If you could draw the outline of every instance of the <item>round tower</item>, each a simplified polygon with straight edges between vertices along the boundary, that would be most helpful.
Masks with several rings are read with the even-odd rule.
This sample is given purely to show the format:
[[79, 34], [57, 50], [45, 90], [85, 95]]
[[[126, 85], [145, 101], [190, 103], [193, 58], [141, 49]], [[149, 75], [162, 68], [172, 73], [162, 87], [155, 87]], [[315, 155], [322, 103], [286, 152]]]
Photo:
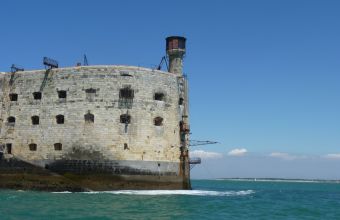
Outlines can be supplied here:
[[167, 55], [169, 58], [169, 72], [174, 73], [183, 74], [183, 58], [185, 54], [186, 50], [186, 39], [185, 37], [177, 36], [171, 36], [166, 38], [166, 49]]

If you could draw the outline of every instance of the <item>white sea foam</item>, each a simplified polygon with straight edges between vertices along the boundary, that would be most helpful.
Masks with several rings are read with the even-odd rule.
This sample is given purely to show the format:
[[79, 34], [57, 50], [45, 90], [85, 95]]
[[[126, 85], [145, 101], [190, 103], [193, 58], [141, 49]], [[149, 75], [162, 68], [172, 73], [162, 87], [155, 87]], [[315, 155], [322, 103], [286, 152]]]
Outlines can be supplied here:
[[151, 196], [166, 195], [181, 195], [202, 196], [243, 196], [255, 193], [256, 192], [252, 190], [232, 191], [218, 191], [198, 190], [120, 190], [116, 191], [103, 191], [85, 192], [83, 193], [90, 194], [98, 194], [103, 193], [121, 195], [147, 195]]

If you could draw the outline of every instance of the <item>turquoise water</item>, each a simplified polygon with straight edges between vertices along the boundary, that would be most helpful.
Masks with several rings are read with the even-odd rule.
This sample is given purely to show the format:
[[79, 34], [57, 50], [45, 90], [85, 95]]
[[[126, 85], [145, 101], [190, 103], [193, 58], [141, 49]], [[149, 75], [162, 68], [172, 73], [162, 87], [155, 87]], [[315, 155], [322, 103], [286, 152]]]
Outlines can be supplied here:
[[273, 182], [214, 180], [195, 180], [191, 182], [195, 190], [189, 191], [123, 191], [80, 193], [59, 193], [16, 191], [0, 190], [0, 219], [89, 219], [340, 219], [340, 183], [302, 182]]

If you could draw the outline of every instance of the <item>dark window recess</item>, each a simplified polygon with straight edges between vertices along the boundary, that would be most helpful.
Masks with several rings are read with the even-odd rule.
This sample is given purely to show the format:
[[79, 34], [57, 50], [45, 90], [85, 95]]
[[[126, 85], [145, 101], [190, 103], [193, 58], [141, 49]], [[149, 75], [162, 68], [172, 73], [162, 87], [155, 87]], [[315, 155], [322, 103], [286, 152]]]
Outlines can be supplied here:
[[88, 113], [84, 115], [85, 122], [90, 123], [94, 123], [94, 115], [90, 113]]
[[29, 150], [32, 151], [36, 151], [37, 149], [37, 145], [38, 144], [33, 143], [29, 144]]
[[39, 116], [32, 116], [31, 118], [33, 126], [34, 125], [38, 125], [39, 123]]
[[57, 124], [64, 124], [64, 116], [62, 115], [58, 115], [57, 114], [56, 119]]
[[9, 118], [8, 116], [7, 122], [13, 124], [14, 124], [16, 120], [15, 117], [11, 116]]
[[131, 116], [127, 114], [124, 114], [120, 116], [120, 123], [129, 124], [131, 121]]
[[62, 144], [60, 143], [55, 143], [54, 146], [54, 150], [57, 151], [61, 151], [62, 149]]
[[67, 96], [67, 92], [63, 90], [59, 90], [61, 91], [58, 91], [58, 97], [61, 98], [66, 98]]
[[42, 96], [42, 93], [40, 92], [34, 92], [33, 95], [34, 99], [37, 100], [41, 100]]
[[119, 96], [119, 108], [126, 108], [131, 109], [132, 107], [133, 100], [134, 96], [134, 89], [133, 91], [130, 87], [126, 87], [122, 89], [120, 89]]
[[12, 154], [12, 144], [11, 143], [7, 143], [6, 145], [6, 149], [8, 154]]
[[90, 88], [88, 89], [86, 89], [85, 92], [88, 93], [96, 93], [96, 89]]
[[127, 143], [124, 143], [124, 150], [129, 150], [129, 148]]
[[94, 101], [96, 94], [96, 89], [90, 88], [85, 90], [86, 94], [86, 99], [91, 102]]
[[10, 101], [17, 101], [18, 99], [18, 94], [14, 93], [10, 93], [12, 94], [9, 94]]
[[154, 120], [154, 125], [157, 126], [162, 126], [163, 124], [163, 118], [159, 117], [156, 117]]
[[183, 105], [184, 101], [184, 99], [183, 98], [179, 98], [179, 105]]
[[162, 93], [155, 93], [154, 98], [154, 100], [163, 101], [164, 101], [165, 95]]

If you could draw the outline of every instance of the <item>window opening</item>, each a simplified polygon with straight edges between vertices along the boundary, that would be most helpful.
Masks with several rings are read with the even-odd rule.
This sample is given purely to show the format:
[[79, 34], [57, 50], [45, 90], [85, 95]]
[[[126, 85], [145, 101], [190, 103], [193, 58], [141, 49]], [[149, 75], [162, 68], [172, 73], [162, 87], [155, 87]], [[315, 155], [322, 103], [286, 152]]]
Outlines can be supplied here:
[[127, 143], [124, 143], [124, 150], [129, 150], [129, 148]]
[[63, 90], [59, 90], [61, 91], [58, 91], [58, 97], [61, 98], [66, 98], [67, 96], [67, 92]]
[[33, 95], [34, 99], [37, 100], [41, 100], [42, 96], [41, 92], [34, 92]]
[[9, 94], [10, 101], [17, 101], [18, 99], [18, 94], [14, 93], [10, 93], [12, 94]]
[[120, 123], [129, 124], [131, 121], [131, 116], [127, 114], [124, 114], [120, 116]]
[[96, 93], [96, 89], [90, 88], [88, 89], [86, 89], [85, 92], [88, 93]]
[[130, 87], [126, 87], [121, 89], [120, 88], [119, 97], [119, 107], [122, 108], [126, 108], [131, 109], [132, 107], [133, 100], [134, 96], [134, 89], [133, 91]]
[[164, 101], [165, 95], [162, 93], [155, 93], [154, 98], [154, 100], [163, 101]]
[[62, 149], [62, 144], [60, 143], [55, 143], [54, 146], [55, 151], [61, 151]]
[[157, 126], [162, 126], [163, 124], [163, 118], [159, 117], [156, 117], [154, 120], [154, 125]]
[[96, 93], [96, 89], [90, 88], [85, 90], [86, 94], [86, 99], [89, 101], [93, 101], [95, 97]]
[[33, 126], [34, 125], [38, 125], [39, 123], [39, 116], [32, 116], [31, 118]]
[[29, 143], [29, 150], [32, 151], [36, 151], [37, 149], [37, 145], [35, 143], [31, 143], [30, 145]]
[[90, 123], [94, 123], [94, 115], [89, 112], [88, 113], [84, 115], [85, 122]]
[[183, 105], [184, 101], [184, 99], [183, 98], [179, 98], [179, 105]]
[[62, 115], [58, 115], [57, 114], [56, 119], [57, 124], [64, 124], [64, 116]]
[[12, 154], [12, 144], [11, 143], [7, 143], [6, 145], [6, 149], [8, 154]]
[[11, 116], [9, 118], [8, 116], [7, 122], [11, 124], [15, 124], [16, 119], [14, 118], [16, 117]]

